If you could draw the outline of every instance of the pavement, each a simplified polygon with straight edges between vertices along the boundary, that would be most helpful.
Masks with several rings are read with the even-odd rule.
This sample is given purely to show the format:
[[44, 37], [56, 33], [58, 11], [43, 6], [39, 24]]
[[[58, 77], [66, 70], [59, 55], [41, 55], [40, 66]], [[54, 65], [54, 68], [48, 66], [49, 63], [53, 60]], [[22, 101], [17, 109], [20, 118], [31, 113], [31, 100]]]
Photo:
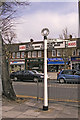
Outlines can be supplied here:
[[22, 120], [24, 118], [36, 118], [34, 119], [43, 118], [50, 118], [48, 119], [52, 118], [57, 120], [57, 118], [61, 119], [62, 120], [63, 117], [64, 119], [65, 120], [65, 118], [75, 120], [79, 120], [79, 103], [62, 102], [56, 101], [49, 101], [48, 107], [48, 111], [44, 111], [43, 108], [43, 100], [38, 100], [38, 101], [35, 99], [27, 98], [25, 99], [21, 98], [15, 101], [11, 101], [4, 99], [3, 98], [2, 107], [2, 120], [6, 120], [10, 119], [11, 120], [11, 118], [20, 119]]

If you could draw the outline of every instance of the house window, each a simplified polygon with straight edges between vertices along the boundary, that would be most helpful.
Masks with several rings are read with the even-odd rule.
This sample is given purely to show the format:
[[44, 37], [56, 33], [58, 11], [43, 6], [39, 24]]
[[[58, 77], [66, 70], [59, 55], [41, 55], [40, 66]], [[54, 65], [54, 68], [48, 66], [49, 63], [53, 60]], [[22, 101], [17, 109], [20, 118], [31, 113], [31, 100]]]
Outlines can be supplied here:
[[24, 52], [21, 52], [21, 58], [24, 58]]
[[37, 57], [37, 51], [33, 51], [32, 53], [32, 57]]
[[15, 58], [15, 52], [12, 53], [12, 58]]
[[56, 50], [52, 50], [52, 57], [56, 56]]
[[79, 48], [77, 52], [78, 56], [80, 56], [80, 50]]
[[17, 52], [17, 58], [20, 58], [20, 52]]
[[72, 55], [75, 56], [76, 54], [76, 49], [72, 51]]
[[31, 58], [31, 52], [28, 52], [28, 58]]
[[61, 53], [58, 49], [57, 52], [57, 56], [61, 56]]
[[11, 52], [9, 56], [11, 59]]
[[42, 51], [38, 51], [38, 57], [42, 57]]
[[66, 56], [66, 52], [64, 50], [63, 52], [63, 56]]

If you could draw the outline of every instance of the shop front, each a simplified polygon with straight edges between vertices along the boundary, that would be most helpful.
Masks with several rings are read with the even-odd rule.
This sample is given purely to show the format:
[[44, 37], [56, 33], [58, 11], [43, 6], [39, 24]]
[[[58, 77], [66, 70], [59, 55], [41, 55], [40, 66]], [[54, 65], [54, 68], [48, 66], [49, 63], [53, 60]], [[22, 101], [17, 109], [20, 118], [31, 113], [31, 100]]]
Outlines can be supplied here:
[[[44, 58], [38, 58], [40, 59], [36, 58], [26, 58], [25, 61], [25, 69], [30, 70], [35, 70], [39, 71], [44, 72]], [[65, 69], [65, 63], [63, 59], [64, 58], [47, 58], [47, 60], [48, 72], [58, 72], [63, 69]], [[68, 62], [67, 60], [66, 65]]]
[[72, 69], [79, 70], [80, 72], [80, 57], [71, 57], [71, 63]]
[[30, 70], [35, 70], [43, 72], [44, 62], [43, 58], [26, 58], [25, 61], [25, 69]]
[[16, 60], [11, 60], [10, 63], [10, 73], [12, 72], [21, 71], [19, 70], [24, 70], [25, 68], [25, 59], [23, 60], [19, 59], [21, 60], [18, 60], [14, 59]]
[[[48, 72], [58, 72], [63, 69], [65, 68], [65, 63], [63, 59], [64, 58], [48, 58]], [[67, 65], [67, 62], [66, 63]]]

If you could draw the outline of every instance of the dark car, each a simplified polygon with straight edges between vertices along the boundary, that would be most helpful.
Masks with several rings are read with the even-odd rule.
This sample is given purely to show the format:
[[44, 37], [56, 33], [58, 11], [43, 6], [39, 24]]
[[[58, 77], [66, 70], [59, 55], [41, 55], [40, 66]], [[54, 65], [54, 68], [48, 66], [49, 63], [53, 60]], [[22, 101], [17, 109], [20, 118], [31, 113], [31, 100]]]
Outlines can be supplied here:
[[32, 72], [34, 72], [36, 74], [43, 75], [44, 77], [44, 73], [39, 72], [36, 70], [32, 70]]
[[80, 83], [80, 72], [75, 70], [61, 70], [57, 75], [57, 81], [61, 82], [59, 83], [71, 82], [75, 82]]
[[[34, 71], [34, 73], [39, 75], [44, 76], [44, 73], [40, 72], [39, 72], [36, 70], [32, 70], [33, 73]], [[47, 73], [47, 77], [48, 81], [50, 79], [50, 75], [49, 77]]]
[[36, 80], [41, 81], [44, 79], [44, 75], [38, 74], [37, 73], [35, 74], [34, 72], [27, 70], [22, 70], [24, 71], [19, 71], [11, 73], [10, 76], [11, 79], [17, 81], [19, 80], [24, 81], [33, 81], [37, 82], [38, 81]]

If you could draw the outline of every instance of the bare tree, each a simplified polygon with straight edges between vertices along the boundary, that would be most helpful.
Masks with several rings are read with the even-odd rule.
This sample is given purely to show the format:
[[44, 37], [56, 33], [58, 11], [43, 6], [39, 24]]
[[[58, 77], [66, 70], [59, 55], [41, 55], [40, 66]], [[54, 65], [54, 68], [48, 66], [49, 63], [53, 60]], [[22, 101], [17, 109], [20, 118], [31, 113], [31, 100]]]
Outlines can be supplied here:
[[59, 36], [60, 39], [63, 39], [63, 35], [61, 33]]
[[62, 30], [62, 34], [59, 35], [59, 38], [62, 39], [69, 39], [69, 36], [67, 27], [66, 27]]
[[[8, 69], [10, 68], [7, 68], [7, 64], [6, 59], [7, 61], [6, 57], [8, 52], [9, 54], [8, 48], [7, 50], [6, 44], [11, 44], [13, 41], [16, 35], [13, 29], [14, 24], [13, 24], [12, 20], [14, 19], [14, 15], [17, 10], [17, 6], [25, 5], [29, 5], [29, 4], [28, 2], [24, 3], [26, 2], [16, 2], [16, 0], [13, 1], [15, 2], [0, 2], [0, 26], [1, 30], [0, 35], [0, 39], [2, 43], [2, 90], [4, 91], [2, 91], [5, 96], [9, 99], [11, 99], [15, 100], [16, 98], [16, 96], [13, 88], [12, 83], [9, 76], [9, 72]], [[9, 55], [8, 58], [9, 60]]]
[[64, 30], [63, 28], [63, 35], [64, 39], [68, 39], [68, 31], [67, 26]]
[[68, 30], [66, 26], [62, 31], [62, 35], [61, 33], [59, 36], [60, 39], [64, 39], [65, 41], [65, 49], [61, 52], [63, 60], [64, 60], [65, 68], [63, 69], [67, 69], [69, 65], [67, 65], [67, 64], [69, 60], [69, 56], [70, 52], [67, 47], [67, 41], [65, 40], [68, 40], [72, 38], [72, 35], [68, 33]]

